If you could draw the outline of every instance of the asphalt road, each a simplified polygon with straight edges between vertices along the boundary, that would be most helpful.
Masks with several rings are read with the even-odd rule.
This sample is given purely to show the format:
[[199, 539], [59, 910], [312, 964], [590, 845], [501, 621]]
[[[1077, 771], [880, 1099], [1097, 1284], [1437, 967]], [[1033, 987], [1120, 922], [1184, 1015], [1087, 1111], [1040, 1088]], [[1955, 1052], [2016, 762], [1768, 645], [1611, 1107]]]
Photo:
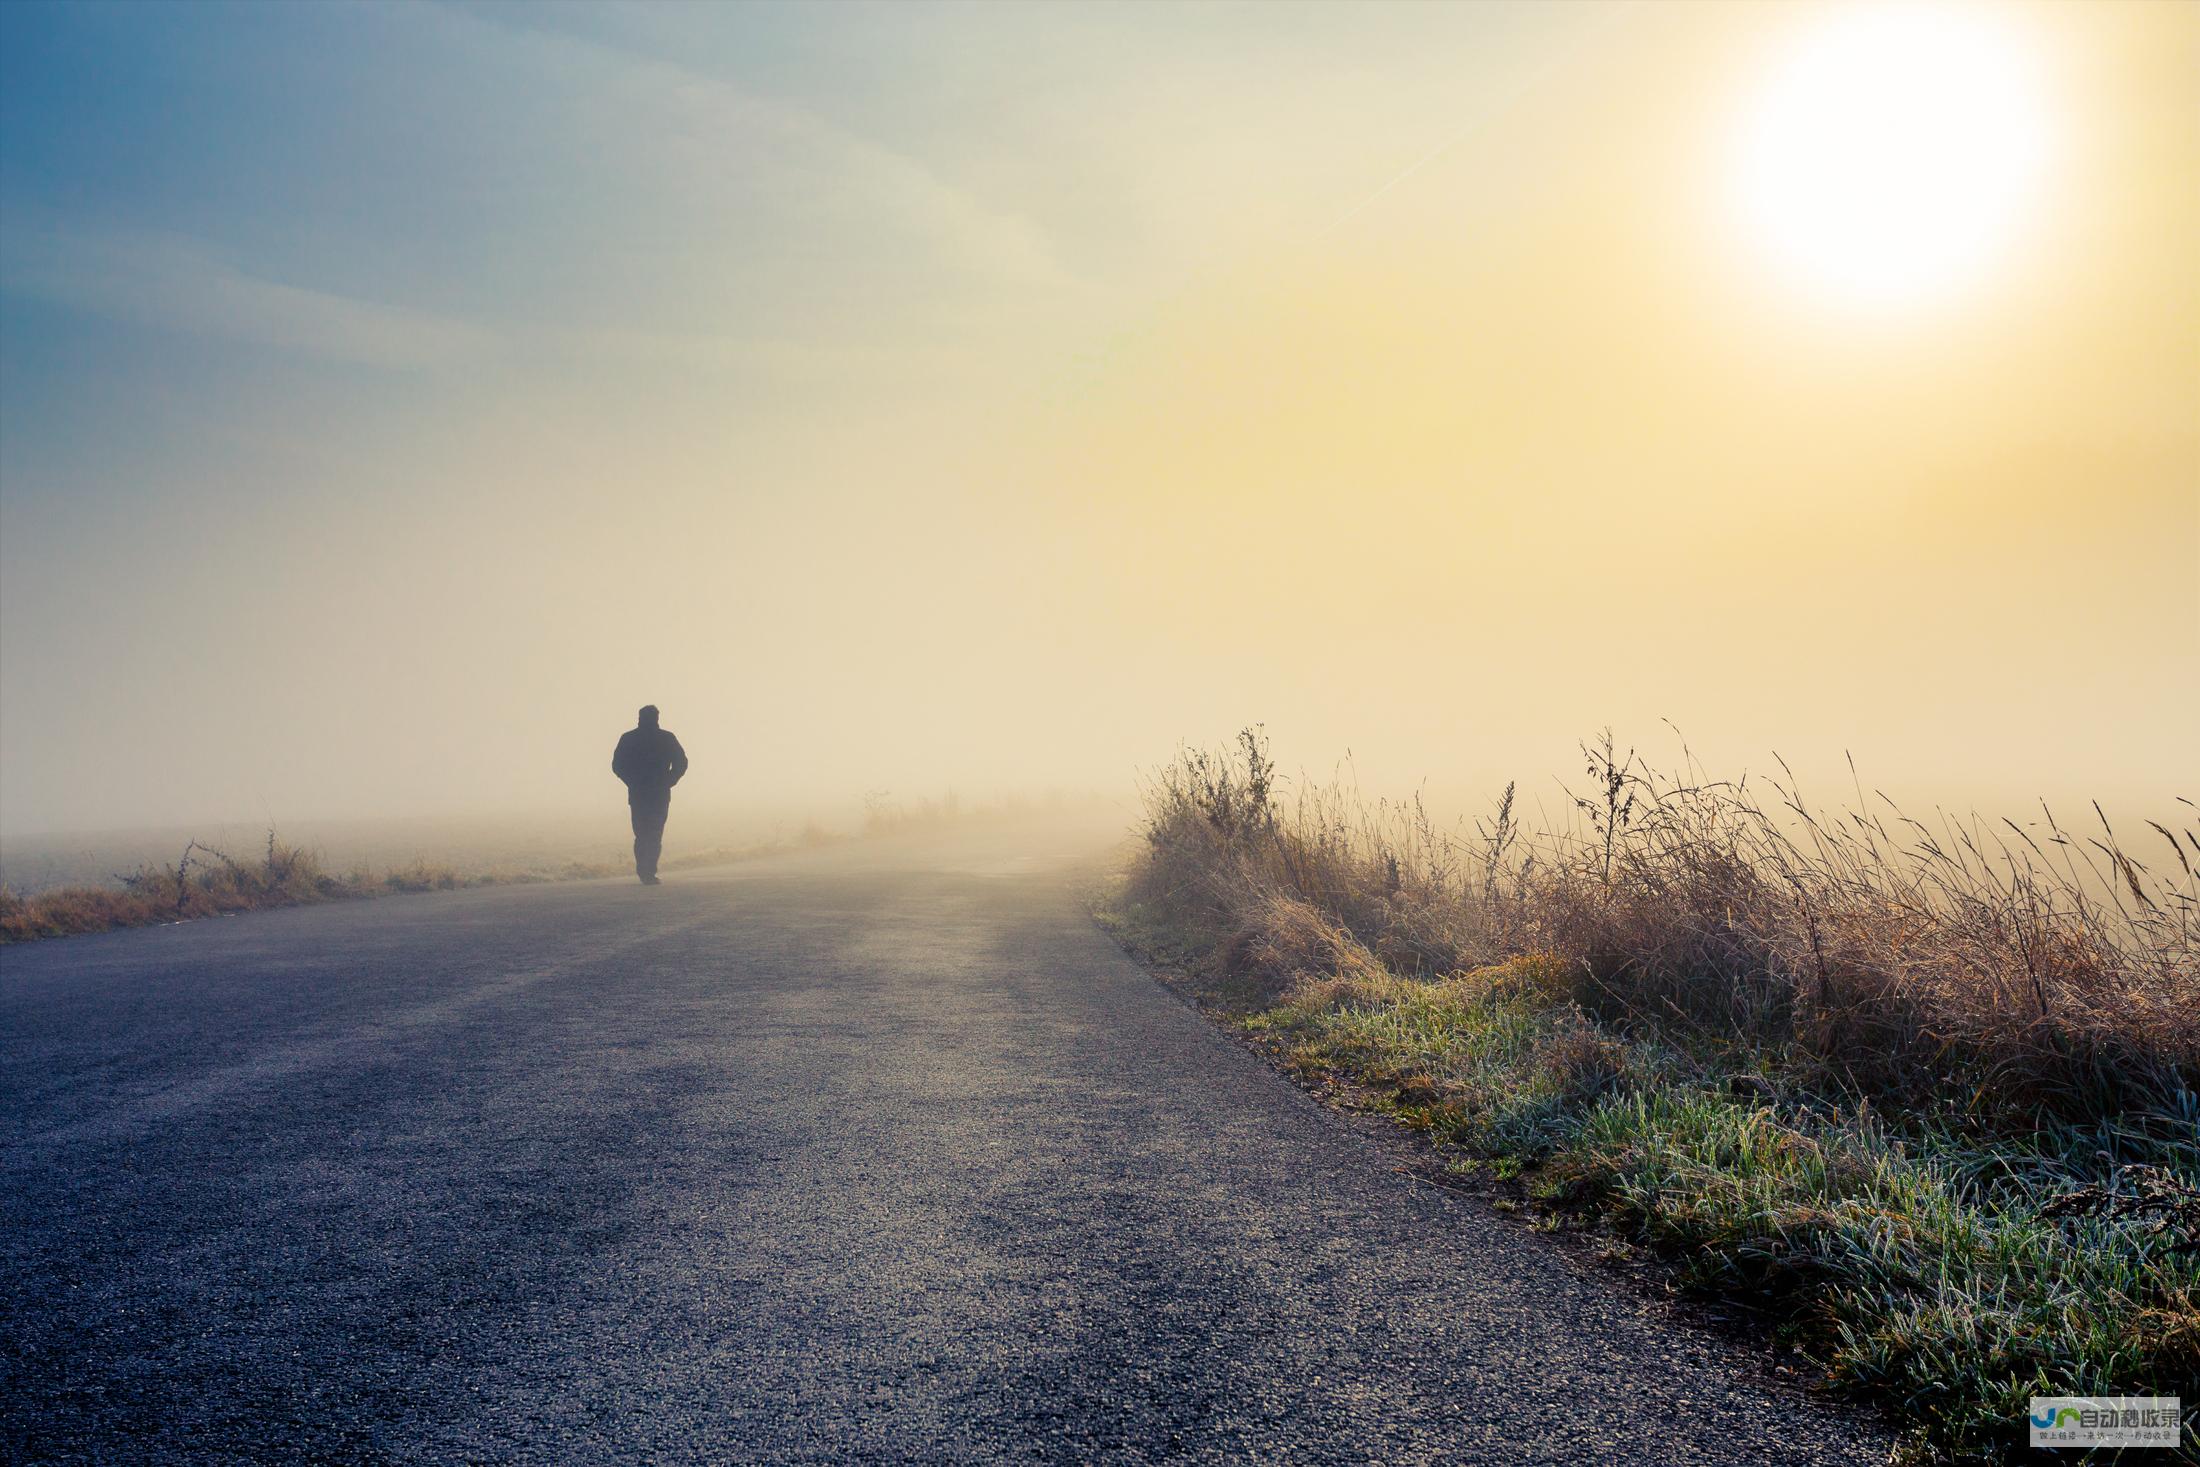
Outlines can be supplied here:
[[850, 849], [672, 876], [656, 890], [620, 881], [493, 889], [270, 913], [0, 950], [0, 1456], [12, 1461], [1152, 1461], [1757, 1463], [1883, 1461], [1881, 1428], [1763, 1380], [1738, 1352], [1473, 1201], [1417, 1181], [1365, 1127], [1328, 1112], [1155, 984], [1086, 920], [1053, 840], [1022, 835]]

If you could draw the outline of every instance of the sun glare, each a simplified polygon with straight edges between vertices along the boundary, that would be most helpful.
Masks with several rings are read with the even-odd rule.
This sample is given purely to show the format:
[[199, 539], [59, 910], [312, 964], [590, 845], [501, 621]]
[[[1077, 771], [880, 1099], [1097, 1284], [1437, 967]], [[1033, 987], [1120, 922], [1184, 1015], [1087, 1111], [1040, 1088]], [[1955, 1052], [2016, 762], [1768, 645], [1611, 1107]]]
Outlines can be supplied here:
[[1903, 305], [1951, 294], [1973, 283], [2017, 232], [2036, 197], [2048, 147], [2048, 113], [2029, 58], [2008, 27], [1975, 10], [1894, 4], [1835, 12], [1801, 35], [1774, 67], [1744, 124], [1736, 175], [1738, 199], [1749, 233], [1786, 273], [1821, 293], [1861, 306]]

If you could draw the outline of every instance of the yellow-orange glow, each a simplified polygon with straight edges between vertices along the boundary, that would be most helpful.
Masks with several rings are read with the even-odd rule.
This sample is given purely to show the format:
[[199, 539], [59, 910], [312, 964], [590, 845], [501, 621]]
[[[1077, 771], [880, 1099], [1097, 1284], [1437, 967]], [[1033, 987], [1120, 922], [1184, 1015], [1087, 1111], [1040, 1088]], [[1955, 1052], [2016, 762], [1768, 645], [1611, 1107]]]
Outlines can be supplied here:
[[1948, 8], [1890, 5], [1837, 12], [1789, 43], [1792, 48], [1767, 77], [1742, 123], [1735, 182], [1741, 213], [1755, 240], [1786, 271], [1806, 284], [1856, 304], [1908, 303], [1974, 283], [2019, 230], [2038, 199], [2052, 131], [2031, 60], [2004, 17]]

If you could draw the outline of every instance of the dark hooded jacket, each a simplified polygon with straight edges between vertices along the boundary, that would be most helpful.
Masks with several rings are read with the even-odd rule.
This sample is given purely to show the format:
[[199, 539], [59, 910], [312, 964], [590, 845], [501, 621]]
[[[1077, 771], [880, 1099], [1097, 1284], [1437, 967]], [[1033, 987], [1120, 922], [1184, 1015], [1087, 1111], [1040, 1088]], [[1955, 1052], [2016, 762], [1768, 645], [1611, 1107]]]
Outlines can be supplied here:
[[630, 803], [656, 802], [667, 799], [670, 788], [678, 782], [688, 768], [688, 759], [678, 739], [669, 731], [653, 724], [630, 729], [619, 738], [612, 761], [612, 772], [628, 786]]

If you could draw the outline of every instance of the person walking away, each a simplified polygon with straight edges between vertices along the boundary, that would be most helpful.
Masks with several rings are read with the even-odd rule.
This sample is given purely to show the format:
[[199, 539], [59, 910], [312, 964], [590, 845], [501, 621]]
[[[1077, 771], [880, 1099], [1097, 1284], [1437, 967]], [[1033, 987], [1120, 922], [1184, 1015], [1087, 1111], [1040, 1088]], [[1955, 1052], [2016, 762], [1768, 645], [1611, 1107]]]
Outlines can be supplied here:
[[659, 725], [659, 709], [651, 705], [640, 708], [637, 726], [620, 736], [612, 760], [612, 772], [627, 785], [633, 833], [636, 874], [644, 885], [659, 885], [657, 872], [672, 787], [685, 775], [689, 761], [677, 737]]

